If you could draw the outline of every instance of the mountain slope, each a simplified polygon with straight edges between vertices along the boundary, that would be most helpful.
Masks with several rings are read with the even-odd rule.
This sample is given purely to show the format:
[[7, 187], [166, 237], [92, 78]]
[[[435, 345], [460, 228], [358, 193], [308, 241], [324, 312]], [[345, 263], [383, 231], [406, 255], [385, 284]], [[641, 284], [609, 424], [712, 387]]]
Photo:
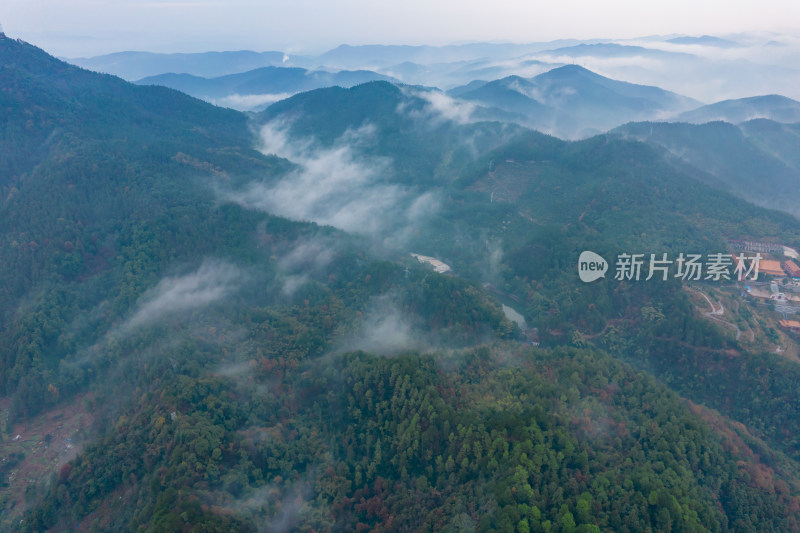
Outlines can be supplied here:
[[[58, 256], [60, 243], [82, 244], [94, 228], [104, 228], [96, 237], [105, 237], [115, 222], [157, 217], [176, 201], [167, 194], [174, 187], [186, 185], [201, 171], [222, 177], [231, 172], [274, 172], [281, 164], [254, 151], [246, 117], [236, 112], [216, 108], [172, 90], [159, 87], [137, 87], [112, 76], [100, 75], [67, 65], [22, 42], [4, 39], [0, 48], [0, 69], [3, 75], [2, 109], [0, 193], [2, 197], [0, 227], [9, 238], [1, 243], [5, 259], [0, 266], [0, 278], [16, 280], [0, 289], [4, 298], [10, 298], [9, 287], [28, 288], [37, 282], [19, 266], [32, 261], [39, 269]], [[72, 204], [86, 202], [89, 189], [96, 203], [89, 209]], [[74, 275], [82, 275], [92, 261], [83, 261]], [[86, 251], [78, 249], [67, 255], [76, 256]], [[33, 243], [29, 246], [15, 246], [14, 242]]]
[[[649, 123], [629, 124], [616, 129], [614, 133], [646, 142], [664, 149], [674, 160], [695, 168], [698, 178], [717, 186], [721, 186], [741, 197], [760, 205], [782, 210], [797, 215], [800, 198], [797, 191], [800, 183], [800, 168], [793, 156], [800, 148], [796, 132], [789, 128], [783, 129], [773, 121], [770, 135], [756, 136], [756, 125], [741, 128], [724, 122], [712, 122], [701, 125], [693, 125], [682, 123]], [[760, 124], [770, 124], [766, 121]]]
[[[15, 158], [37, 149], [33, 146], [23, 147], [19, 143], [40, 144], [42, 150], [50, 148], [64, 138], [95, 136], [105, 136], [109, 139], [123, 139], [133, 131], [138, 135], [168, 142], [172, 137], [187, 138], [190, 143], [220, 147], [226, 144], [243, 143], [247, 137], [245, 117], [233, 112], [215, 108], [171, 90], [159, 87], [135, 87], [116, 77], [92, 73], [64, 63], [21, 41], [4, 38], [0, 52], [1, 68], [6, 89], [2, 94], [3, 144], [5, 158]], [[24, 134], [17, 135], [13, 128], [20, 124], [25, 124]]]
[[765, 119], [756, 119], [739, 124], [739, 127], [748, 137], [753, 142], [763, 150], [774, 155], [791, 168], [800, 169], [800, 153], [798, 149], [800, 145], [800, 124], [784, 124]]
[[[137, 267], [146, 270], [173, 258], [193, 256], [209, 248], [196, 242], [201, 226], [179, 244], [176, 213], [184, 209], [186, 217], [213, 206], [213, 195], [198, 179], [230, 179], [231, 174], [272, 173], [282, 168], [282, 164], [251, 149], [252, 138], [243, 115], [209, 105], [167, 88], [137, 87], [112, 76], [95, 74], [56, 60], [35, 47], [17, 40], [0, 40], [0, 66], [2, 70], [3, 156], [0, 160], [0, 233], [0, 252], [5, 259], [0, 266], [0, 294], [4, 303], [0, 317], [0, 334], [9, 350], [4, 354], [1, 390], [9, 394], [26, 382], [23, 404], [37, 411], [48, 404], [39, 397], [42, 375], [50, 375], [73, 346], [59, 343], [52, 330], [40, 331], [32, 337], [26, 329], [38, 306], [54, 305], [47, 295], [81, 290], [87, 298], [64, 303], [50, 320], [68, 320], [69, 313], [98, 303], [98, 288], [113, 284], [118, 299], [112, 313], [104, 318], [109, 321], [125, 312], [144, 286], [144, 279], [127, 279], [121, 286], [126, 250], [144, 230], [152, 239], [172, 241], [173, 249], [157, 261], [145, 261]], [[146, 228], [160, 227], [173, 235], [154, 235]], [[29, 307], [19, 307], [30, 293], [38, 294]], [[222, 210], [215, 210], [211, 218], [230, 216]]]

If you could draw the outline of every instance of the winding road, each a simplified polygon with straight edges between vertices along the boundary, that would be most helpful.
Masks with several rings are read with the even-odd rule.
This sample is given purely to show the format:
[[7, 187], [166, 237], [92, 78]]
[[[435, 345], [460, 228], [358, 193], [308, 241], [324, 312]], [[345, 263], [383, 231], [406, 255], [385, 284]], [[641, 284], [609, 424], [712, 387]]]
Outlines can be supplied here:
[[[732, 328], [736, 331], [736, 341], [740, 339], [742, 333], [736, 324], [727, 321], [720, 318], [719, 317], [724, 315], [724, 307], [720, 301], [718, 309], [708, 296], [698, 289], [692, 287], [688, 287], [703, 296], [711, 308], [711, 311], [703, 314], [712, 320]], [[751, 342], [754, 341], [754, 333], [750, 329]]]

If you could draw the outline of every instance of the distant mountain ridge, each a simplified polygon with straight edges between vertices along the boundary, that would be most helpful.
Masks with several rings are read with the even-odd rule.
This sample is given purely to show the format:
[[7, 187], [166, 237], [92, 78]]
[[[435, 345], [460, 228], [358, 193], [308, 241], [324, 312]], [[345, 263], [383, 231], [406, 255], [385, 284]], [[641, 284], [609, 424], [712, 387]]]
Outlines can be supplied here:
[[706, 35], [704, 35], [700, 37], [685, 36], [668, 39], [667, 42], [674, 44], [694, 45], [698, 45], [718, 47], [727, 48], [741, 46], [734, 41], [717, 37]]
[[[435, 86], [447, 90], [465, 85], [475, 80], [496, 80], [512, 75], [530, 78], [548, 69], [574, 63], [611, 78], [662, 88], [707, 102], [760, 94], [778, 93], [800, 100], [800, 72], [786, 55], [786, 60], [773, 57], [780, 40], [765, 41], [764, 35], [672, 35], [623, 40], [605, 39], [571, 39], [525, 43], [496, 43], [478, 42], [436, 46], [428, 45], [344, 44], [320, 53], [273, 50], [264, 52], [242, 51], [183, 53], [121, 52], [93, 57], [70, 59], [72, 63], [95, 71], [117, 75], [131, 81], [167, 73], [186, 74], [209, 78], [244, 72], [267, 66], [304, 68], [312, 70], [372, 70], [411, 85]], [[723, 49], [726, 55], [712, 53]], [[786, 52], [788, 40], [781, 45]]]
[[570, 46], [583, 42], [571, 39], [540, 43], [519, 44], [507, 43], [476, 43], [442, 46], [376, 45], [341, 45], [316, 56], [277, 51], [256, 52], [251, 50], [231, 51], [214, 51], [194, 53], [159, 53], [136, 51], [126, 51], [89, 57], [71, 58], [67, 59], [70, 63], [99, 72], [117, 75], [130, 81], [170, 72], [190, 74], [203, 77], [214, 77], [243, 72], [266, 66], [277, 66], [355, 70], [380, 66], [387, 67], [403, 63], [432, 64], [449, 62], [472, 61], [494, 57], [517, 57], [555, 46]]
[[571, 39], [545, 42], [518, 44], [510, 43], [472, 43], [440, 46], [376, 45], [360, 45], [356, 46], [344, 44], [322, 54], [317, 58], [320, 63], [345, 68], [354, 68], [367, 65], [378, 66], [387, 66], [407, 62], [429, 64], [449, 62], [472, 61], [500, 56], [505, 57], [517, 57], [536, 52], [552, 46], [570, 46], [583, 41]]
[[178, 73], [190, 73], [196, 76], [215, 77], [243, 72], [266, 66], [295, 66], [307, 64], [302, 57], [290, 56], [280, 51], [257, 52], [248, 50], [241, 51], [212, 51], [200, 53], [160, 53], [128, 51], [86, 58], [69, 58], [70, 63], [98, 72], [112, 74], [127, 80], [132, 81], [147, 77], [171, 72]]
[[743, 123], [750, 120], [762, 118], [784, 123], [800, 123], [800, 102], [781, 95], [772, 94], [767, 95], [725, 100], [681, 113], [674, 120], [682, 122], [687, 122], [697, 124], [715, 121], [723, 121], [735, 124]]
[[213, 101], [233, 96], [262, 95], [274, 95], [281, 98], [297, 93], [325, 87], [338, 86], [346, 88], [371, 81], [398, 81], [388, 76], [365, 70], [331, 72], [320, 70], [309, 70], [297, 67], [288, 68], [284, 67], [268, 66], [245, 72], [213, 78], [205, 78], [187, 74], [165, 74], [144, 78], [135, 82], [140, 85], [160, 85], [172, 88], [201, 99]]
[[689, 58], [693, 55], [682, 52], [673, 52], [633, 45], [604, 42], [592, 43], [584, 43], [586, 42], [575, 45], [540, 51], [541, 55], [566, 55], [573, 57], [589, 56], [614, 58], [625, 57], [653, 57], [673, 59], [679, 57]]
[[610, 79], [576, 65], [565, 65], [529, 79], [513, 76], [482, 84], [476, 83], [471, 91], [468, 86], [453, 89], [448, 93], [461, 99], [527, 116], [531, 127], [566, 138], [577, 138], [604, 131], [629, 121], [662, 118], [697, 105], [698, 101], [656, 87], [639, 85]]

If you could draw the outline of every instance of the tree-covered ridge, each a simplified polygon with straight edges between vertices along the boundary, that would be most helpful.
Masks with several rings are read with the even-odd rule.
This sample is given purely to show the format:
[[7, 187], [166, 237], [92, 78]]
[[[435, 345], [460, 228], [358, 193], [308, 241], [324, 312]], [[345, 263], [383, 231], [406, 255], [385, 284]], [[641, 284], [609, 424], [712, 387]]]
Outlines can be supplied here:
[[[121, 242], [122, 248], [112, 271], [89, 281], [75, 281], [50, 287], [47, 294], [15, 317], [6, 333], [6, 388], [15, 395], [11, 418], [36, 412], [57, 399], [45, 392], [53, 384], [66, 395], [92, 383], [96, 366], [104, 367], [150, 344], [157, 344], [160, 334], [169, 335], [169, 330], [147, 324], [139, 329], [137, 309], [147, 309], [153, 291], [159, 293], [160, 279], [182, 264], [189, 274], [167, 277], [177, 283], [198, 274], [198, 262], [211, 256], [228, 262], [240, 291], [214, 306], [200, 306], [196, 313], [176, 312], [163, 318], [178, 325], [195, 320], [232, 324], [251, 321], [254, 314], [273, 316], [258, 339], [259, 350], [289, 360], [321, 355], [335, 338], [347, 343], [348, 335], [363, 336], [361, 329], [375, 327], [370, 318], [380, 322], [397, 314], [407, 321], [407, 333], [425, 343], [463, 345], [495, 336], [510, 338], [517, 333], [488, 296], [471, 284], [420, 269], [405, 272], [402, 265], [372, 259], [338, 232], [245, 212], [229, 206], [213, 210], [176, 211], [193, 224], [172, 229], [167, 221], [146, 226], [134, 226]], [[74, 324], [71, 315], [90, 312], [96, 316], [88, 323]], [[300, 328], [309, 333], [301, 338], [283, 336]], [[213, 289], [218, 275], [213, 269], [206, 283]], [[92, 363], [73, 364], [88, 358]], [[228, 228], [220, 234], [215, 228]]]
[[797, 125], [783, 125], [764, 118], [736, 125], [719, 121], [702, 124], [670, 123], [630, 123], [615, 129], [611, 132], [622, 137], [641, 140], [664, 152], [666, 159], [687, 173], [715, 187], [730, 191], [736, 195], [756, 204], [798, 215], [798, 198], [796, 193], [800, 166], [796, 156], [798, 144]]
[[[514, 337], [514, 330], [496, 306], [475, 285], [414, 268], [406, 273], [403, 265], [374, 259], [359, 243], [337, 231], [254, 213], [217, 201], [208, 183], [281, 172], [287, 166], [249, 149], [252, 139], [244, 117], [235, 116], [242, 126], [235, 136], [199, 142], [192, 131], [165, 119], [165, 130], [145, 128], [141, 136], [121, 122], [107, 138], [83, 109], [64, 119], [58, 103], [41, 108], [69, 124], [83, 121], [74, 136], [47, 148], [43, 161], [31, 160], [25, 174], [8, 173], [10, 190], [2, 211], [4, 258], [0, 288], [4, 293], [0, 387], [11, 399], [4, 430], [11, 431], [15, 424], [69, 401], [88, 389], [99, 396], [94, 408], [98, 423], [88, 434], [99, 435], [115, 431], [111, 423], [121, 412], [136, 411], [139, 389], [154, 395], [172, 382], [153, 378], [174, 375], [178, 364], [206, 371], [243, 364], [257, 376], [288, 372], [325, 352], [358, 342], [368, 329], [402, 316], [405, 334], [426, 343], [468, 344], [495, 336]], [[232, 271], [242, 290], [211, 306], [163, 316], [159, 322], [131, 328], [140, 311], [157, 296], [161, 281], [193, 279], [209, 263]], [[89, 478], [83, 481], [100, 496], [109, 486], [107, 481]], [[157, 455], [165, 453], [165, 442], [140, 438]], [[160, 498], [162, 513], [173, 511], [174, 498], [168, 494]], [[118, 478], [122, 463], [110, 462], [107, 476]], [[185, 100], [205, 112], [217, 112], [174, 93], [179, 105]], [[214, 512], [202, 512], [204, 527], [217, 522]], [[20, 512], [2, 497], [4, 510], [16, 516]], [[3, 491], [14, 490], [16, 485], [2, 484]], [[105, 109], [96, 112], [105, 121]]]
[[[794, 490], [749, 450], [726, 452], [719, 437], [674, 394], [648, 377], [596, 352], [584, 350], [531, 351], [500, 343], [490, 348], [430, 356], [410, 354], [388, 359], [355, 352], [325, 364], [236, 380], [185, 375], [163, 379], [164, 389], [141, 400], [134, 413], [119, 418], [110, 434], [61, 471], [40, 508], [26, 518], [27, 530], [95, 524], [104, 529], [150, 531], [246, 531], [264, 527], [319, 530], [646, 531], [796, 531]], [[752, 477], [759, 470], [768, 476], [755, 483]]]
[[[121, 320], [145, 289], [156, 281], [167, 265], [217, 253], [223, 245], [238, 250], [259, 218], [224, 208], [216, 209], [206, 180], [223, 180], [236, 173], [274, 173], [281, 165], [251, 149], [246, 116], [200, 103], [175, 91], [135, 87], [115, 77], [98, 75], [66, 64], [25, 43], [4, 38], [0, 44], [2, 78], [3, 158], [0, 162], [0, 300], [0, 333], [5, 349], [0, 360], [0, 390], [9, 395], [20, 388], [37, 392], [21, 394], [45, 407], [50, 399], [40, 393], [50, 385], [63, 385], [53, 373], [64, 356], [93, 343], [101, 329]], [[104, 306], [90, 329], [76, 334], [69, 325], [81, 314], [99, 311]]]

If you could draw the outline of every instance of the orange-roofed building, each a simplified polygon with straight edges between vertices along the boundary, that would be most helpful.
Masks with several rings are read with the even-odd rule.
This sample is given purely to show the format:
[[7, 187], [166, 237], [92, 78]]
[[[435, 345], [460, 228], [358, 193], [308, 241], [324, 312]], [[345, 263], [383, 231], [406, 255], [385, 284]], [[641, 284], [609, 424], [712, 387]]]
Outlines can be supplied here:
[[796, 279], [800, 279], [800, 268], [793, 260], [788, 260], [783, 263], [783, 267], [786, 273], [790, 275], [791, 277]]
[[778, 276], [782, 277], [786, 275], [779, 261], [762, 259], [759, 263], [759, 272], [762, 273], [773, 276]]
[[780, 320], [779, 322], [780, 326], [786, 329], [796, 332], [800, 332], [800, 321], [794, 320]]

